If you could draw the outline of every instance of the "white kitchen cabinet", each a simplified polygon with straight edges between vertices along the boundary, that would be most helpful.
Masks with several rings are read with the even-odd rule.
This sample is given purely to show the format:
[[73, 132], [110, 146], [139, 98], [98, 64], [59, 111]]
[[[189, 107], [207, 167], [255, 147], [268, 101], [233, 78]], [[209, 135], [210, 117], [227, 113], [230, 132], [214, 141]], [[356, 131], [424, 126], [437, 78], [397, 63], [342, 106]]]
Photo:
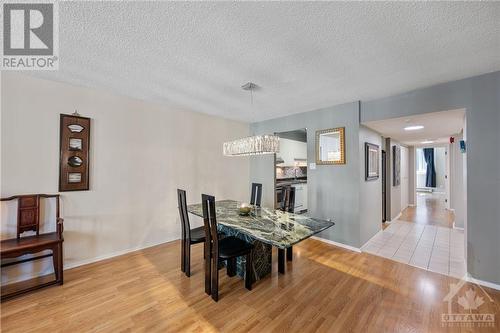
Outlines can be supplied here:
[[295, 188], [295, 200], [294, 213], [309, 209], [307, 207], [307, 185], [306, 183], [304, 184], [296, 184], [291, 186]]
[[288, 139], [280, 138], [280, 151], [277, 155], [277, 157], [281, 157], [284, 161], [283, 166], [295, 166], [296, 160], [307, 160], [307, 143]]

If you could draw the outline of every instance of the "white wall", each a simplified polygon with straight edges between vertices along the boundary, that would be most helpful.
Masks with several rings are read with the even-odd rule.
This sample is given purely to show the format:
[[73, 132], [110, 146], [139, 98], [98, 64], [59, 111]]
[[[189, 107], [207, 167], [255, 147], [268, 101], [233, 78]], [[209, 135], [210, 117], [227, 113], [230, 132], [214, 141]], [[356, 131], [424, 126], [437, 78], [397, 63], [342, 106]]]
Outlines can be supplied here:
[[416, 149], [414, 146], [410, 146], [409, 148], [408, 146], [408, 179], [409, 177], [408, 188], [409, 194], [408, 198], [409, 202], [409, 205], [416, 205]]
[[401, 204], [400, 211], [402, 211], [408, 207], [409, 201], [409, 150], [407, 147], [401, 146], [401, 180], [400, 184], [401, 198]]
[[445, 153], [446, 151], [446, 147], [435, 147], [434, 151], [434, 155], [436, 175], [436, 191], [443, 192], [445, 192], [445, 185], [446, 163], [446, 157]]
[[[57, 193], [59, 161], [59, 113], [70, 114], [76, 109], [84, 116], [92, 118], [90, 191], [62, 192], [63, 214], [65, 221], [64, 263], [66, 268], [116, 254], [180, 238], [176, 193], [178, 187], [187, 189], [188, 203], [199, 202], [201, 193], [213, 194], [217, 197], [249, 200], [249, 163], [247, 158], [228, 158], [222, 156], [222, 141], [249, 135], [248, 125], [192, 112], [169, 109], [141, 101], [96, 90], [43, 80], [12, 72], [3, 72], [2, 76], [1, 145], [1, 197], [17, 194], [36, 193]], [[2, 282], [28, 278], [33, 271], [32, 262], [19, 267], [2, 268]], [[15, 237], [15, 224], [6, 218], [14, 211], [15, 207], [2, 206], [1, 239]], [[47, 262], [35, 265], [35, 272], [49, 273], [53, 270]], [[191, 223], [199, 226], [201, 221], [197, 220]]]

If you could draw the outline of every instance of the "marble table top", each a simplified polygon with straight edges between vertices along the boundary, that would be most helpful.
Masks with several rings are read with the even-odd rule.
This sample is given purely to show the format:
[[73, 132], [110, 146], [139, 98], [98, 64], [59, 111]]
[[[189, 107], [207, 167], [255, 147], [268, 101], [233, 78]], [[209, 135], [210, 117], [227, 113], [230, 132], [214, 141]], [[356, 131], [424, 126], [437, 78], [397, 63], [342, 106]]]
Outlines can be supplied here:
[[[252, 237], [260, 241], [282, 249], [287, 248], [305, 239], [334, 225], [334, 223], [324, 220], [309, 217], [304, 215], [289, 213], [263, 207], [255, 211], [255, 213], [248, 216], [240, 216], [238, 212], [238, 208], [242, 203], [232, 200], [224, 200], [215, 202], [217, 223], [234, 229], [237, 231]], [[201, 203], [199, 204], [188, 205], [188, 212], [203, 218], [202, 207]]]

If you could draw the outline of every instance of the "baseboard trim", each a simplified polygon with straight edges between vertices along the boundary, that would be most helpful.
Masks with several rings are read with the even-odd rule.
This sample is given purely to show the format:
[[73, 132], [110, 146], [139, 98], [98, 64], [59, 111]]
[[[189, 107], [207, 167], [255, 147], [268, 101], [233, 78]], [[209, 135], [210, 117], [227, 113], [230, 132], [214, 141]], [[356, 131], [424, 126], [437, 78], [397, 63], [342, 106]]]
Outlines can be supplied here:
[[326, 239], [314, 236], [313, 235], [312, 239], [318, 240], [328, 244], [343, 248], [354, 252], [360, 253], [362, 252], [360, 248], [357, 248], [352, 246]]
[[178, 238], [170, 240], [149, 243], [135, 247], [113, 252], [100, 256], [90, 259], [79, 261], [64, 265], [64, 270], [67, 270], [81, 266], [94, 263], [119, 256], [138, 251], [163, 244], [173, 241], [178, 240]]
[[367, 242], [364, 243], [366, 244], [362, 244], [364, 245], [360, 247], [360, 250], [363, 251], [363, 248], [374, 238], [378, 235], [383, 232], [383, 229], [380, 229], [377, 233], [370, 238]]
[[469, 274], [467, 274], [466, 280], [470, 282], [496, 290], [500, 290], [500, 284], [498, 284], [474, 278]]
[[389, 221], [386, 221], [386, 223], [389, 222], [389, 223], [393, 222], [397, 220], [402, 216], [402, 212], [400, 212], [397, 216]]
[[461, 230], [464, 231], [464, 228], [462, 227], [457, 227], [455, 224], [455, 222], [453, 222], [453, 229]]
[[[109, 259], [130, 253], [142, 250], [159, 245], [171, 242], [180, 239], [175, 237], [175, 239], [159, 241], [160, 242], [153, 242], [127, 249], [113, 252], [93, 258], [79, 261], [66, 264], [63, 264], [63, 270], [66, 271], [77, 267], [86, 265]], [[43, 274], [39, 276], [21, 277], [15, 278], [9, 281], [5, 286], [33, 279], [48, 274], [41, 273]], [[54, 273], [47, 273], [52, 274]]]

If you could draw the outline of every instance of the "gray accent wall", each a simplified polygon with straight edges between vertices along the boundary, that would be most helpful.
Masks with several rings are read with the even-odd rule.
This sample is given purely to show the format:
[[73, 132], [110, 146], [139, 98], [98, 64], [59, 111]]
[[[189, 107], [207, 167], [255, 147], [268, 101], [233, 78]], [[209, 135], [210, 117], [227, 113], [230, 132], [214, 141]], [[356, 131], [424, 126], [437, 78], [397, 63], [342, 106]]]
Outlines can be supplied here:
[[467, 181], [465, 185], [467, 190], [466, 220], [467, 234], [467, 270], [474, 278], [500, 284], [500, 143], [500, 71], [483, 75], [421, 89], [407, 93], [361, 103], [360, 122], [379, 120], [462, 108], [466, 108], [467, 146]]
[[[317, 130], [339, 127], [345, 127], [346, 165], [317, 165], [315, 170], [308, 169], [308, 209], [310, 216], [325, 219], [332, 219], [337, 225], [317, 235], [322, 238], [356, 247], [361, 247], [360, 234], [359, 201], [360, 187], [359, 176], [360, 165], [359, 142], [359, 102], [355, 102], [341, 105], [251, 124], [251, 132], [255, 134], [267, 134], [307, 128], [307, 143], [308, 165], [315, 162], [315, 135]], [[263, 186], [263, 206], [274, 206], [274, 156], [255, 156], [250, 159], [250, 181], [255, 182], [261, 182]]]
[[451, 144], [449, 153], [450, 163], [450, 208], [454, 209], [455, 223], [455, 227], [463, 228], [465, 221], [464, 210], [466, 202], [466, 194], [464, 190], [465, 175], [464, 172], [464, 164], [466, 160], [466, 155], [460, 151], [460, 141], [463, 137], [462, 133], [454, 136], [455, 138], [455, 143]]
[[[382, 160], [381, 154], [382, 148], [382, 138], [380, 134], [366, 127], [361, 125], [359, 131], [359, 138], [360, 178], [360, 218], [360, 243], [364, 244], [379, 231], [381, 230], [382, 224], [382, 184], [381, 180]], [[365, 143], [375, 144], [379, 146], [379, 178], [375, 180], [365, 180]]]
[[389, 209], [390, 214], [388, 217], [391, 221], [395, 219], [401, 212], [401, 181], [399, 185], [395, 186], [393, 181], [394, 167], [394, 161], [393, 146], [397, 146], [401, 147], [401, 144], [393, 139], [389, 139], [390, 143], [388, 148], [390, 152], [389, 165], [390, 165], [389, 169], [388, 182], [388, 191], [390, 191], [390, 211]]

